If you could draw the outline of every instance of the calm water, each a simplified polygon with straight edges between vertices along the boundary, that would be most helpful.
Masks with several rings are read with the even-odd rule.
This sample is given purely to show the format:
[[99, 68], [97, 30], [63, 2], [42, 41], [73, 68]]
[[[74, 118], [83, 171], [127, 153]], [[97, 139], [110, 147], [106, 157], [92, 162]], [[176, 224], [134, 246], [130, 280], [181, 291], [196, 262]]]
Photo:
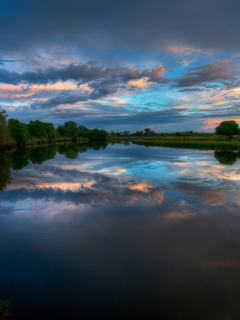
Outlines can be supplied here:
[[231, 320], [240, 318], [240, 176], [238, 154], [207, 151], [155, 148], [125, 144], [103, 145], [94, 144], [89, 146], [68, 145], [41, 147], [34, 149], [21, 148], [11, 155], [1, 159], [0, 208], [0, 299], [10, 300], [16, 319], [178, 319]]

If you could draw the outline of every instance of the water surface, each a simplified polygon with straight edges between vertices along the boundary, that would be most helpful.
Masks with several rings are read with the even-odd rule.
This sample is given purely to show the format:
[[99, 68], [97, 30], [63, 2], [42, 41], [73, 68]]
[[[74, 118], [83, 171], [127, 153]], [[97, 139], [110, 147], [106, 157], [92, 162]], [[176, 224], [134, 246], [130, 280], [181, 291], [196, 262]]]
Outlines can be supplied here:
[[233, 152], [220, 152], [146, 147], [129, 144], [95, 145], [53, 145], [31, 149], [23, 148], [1, 158], [0, 183], [0, 274], [0, 299], [11, 301], [16, 319], [190, 319], [216, 319], [224, 320], [240, 319], [240, 208], [239, 185], [240, 174], [238, 154]]

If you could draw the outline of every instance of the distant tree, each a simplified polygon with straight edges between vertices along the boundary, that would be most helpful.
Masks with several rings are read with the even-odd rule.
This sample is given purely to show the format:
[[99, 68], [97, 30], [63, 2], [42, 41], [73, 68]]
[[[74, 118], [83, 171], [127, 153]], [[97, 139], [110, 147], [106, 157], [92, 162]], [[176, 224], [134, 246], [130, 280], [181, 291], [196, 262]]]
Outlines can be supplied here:
[[28, 125], [28, 130], [31, 136], [39, 139], [43, 138], [47, 138], [47, 133], [45, 127], [45, 123], [38, 120], [32, 121], [34, 120], [31, 120]]
[[47, 123], [36, 120], [34, 122], [32, 119], [28, 125], [28, 130], [31, 136], [39, 139], [44, 138], [48, 139], [48, 140], [52, 141], [58, 138], [59, 138], [59, 134], [57, 130], [54, 127], [52, 123]]
[[79, 137], [85, 138], [87, 134], [87, 132], [90, 130], [84, 126], [79, 125], [77, 129], [78, 133], [77, 132], [78, 136]]
[[181, 136], [181, 134], [179, 131], [177, 132], [176, 133], [177, 136]]
[[68, 135], [69, 137], [76, 138], [77, 136], [77, 123], [73, 121], [67, 121], [69, 122], [65, 122], [63, 126], [67, 131], [69, 135]]
[[240, 136], [240, 129], [238, 129], [238, 133]]
[[86, 135], [87, 138], [91, 140], [107, 140], [108, 138], [108, 134], [105, 130], [93, 129], [94, 130], [89, 130]]
[[8, 127], [10, 131], [12, 136], [18, 143], [22, 143], [27, 142], [29, 138], [29, 134], [27, 124], [23, 123], [16, 119], [9, 119], [8, 122]]
[[157, 133], [155, 131], [151, 131], [151, 136], [157, 136]]
[[238, 134], [239, 125], [234, 120], [230, 120], [228, 121], [224, 121], [218, 126], [217, 126], [215, 130], [216, 134], [221, 135], [227, 135], [228, 137], [232, 138], [232, 135], [237, 134]]
[[237, 160], [237, 158], [238, 154], [236, 152], [228, 151], [215, 151], [215, 157], [219, 162], [220, 164], [227, 165], [233, 165]]
[[144, 129], [145, 133], [146, 136], [150, 136], [151, 134], [151, 129], [150, 128], [146, 128]]
[[63, 126], [62, 127], [61, 125], [57, 127], [57, 131], [60, 137], [65, 138], [69, 137], [69, 133], [67, 129]]
[[51, 141], [53, 141], [59, 138], [60, 138], [60, 136], [58, 132], [54, 127], [52, 123], [45, 123], [45, 129], [47, 136], [47, 138]]
[[124, 138], [125, 137], [129, 137], [130, 135], [130, 131], [125, 130], [123, 133]]

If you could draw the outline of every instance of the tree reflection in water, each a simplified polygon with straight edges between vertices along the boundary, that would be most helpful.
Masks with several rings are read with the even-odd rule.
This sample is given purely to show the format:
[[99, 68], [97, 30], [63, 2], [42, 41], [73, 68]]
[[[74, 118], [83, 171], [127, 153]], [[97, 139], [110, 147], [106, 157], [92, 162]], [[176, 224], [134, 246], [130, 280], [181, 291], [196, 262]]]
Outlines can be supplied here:
[[29, 164], [29, 160], [34, 164], [41, 164], [47, 160], [54, 159], [57, 153], [65, 156], [70, 159], [76, 159], [79, 153], [83, 153], [89, 150], [96, 150], [96, 151], [105, 149], [109, 143], [106, 141], [92, 141], [87, 143], [76, 143], [54, 144], [50, 144], [46, 146], [28, 147], [24, 146], [2, 154], [0, 160], [0, 192], [6, 189], [7, 185], [11, 183], [11, 169], [15, 171], [21, 170]]
[[11, 183], [11, 159], [10, 154], [6, 153], [3, 153], [0, 158], [0, 192], [2, 192], [7, 186], [7, 185]]
[[236, 152], [232, 151], [215, 151], [215, 157], [219, 162], [220, 164], [227, 165], [231, 165], [235, 164], [240, 157], [240, 154]]
[[[0, 193], [11, 183], [11, 169], [16, 171], [21, 170], [29, 164], [29, 160], [34, 164], [41, 164], [47, 160], [54, 159], [57, 153], [57, 152], [62, 155], [69, 159], [76, 159], [80, 153], [84, 153], [88, 150], [93, 150], [97, 151], [105, 149], [108, 145], [108, 141], [105, 140], [101, 141], [93, 141], [85, 143], [74, 143], [54, 144], [50, 144], [46, 146], [28, 147], [20, 147], [11, 152], [3, 153], [0, 160]], [[220, 164], [225, 165], [234, 165], [240, 157], [240, 152], [230, 151], [215, 151], [214, 155]], [[116, 140], [110, 142], [111, 145], [118, 144], [123, 144], [127, 146], [131, 145], [129, 141], [120, 141]]]

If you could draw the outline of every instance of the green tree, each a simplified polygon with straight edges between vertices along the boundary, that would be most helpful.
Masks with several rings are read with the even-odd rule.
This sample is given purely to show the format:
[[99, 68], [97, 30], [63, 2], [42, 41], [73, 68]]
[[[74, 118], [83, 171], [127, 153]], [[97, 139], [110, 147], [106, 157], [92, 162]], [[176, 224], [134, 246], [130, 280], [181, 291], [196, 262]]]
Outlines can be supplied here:
[[47, 138], [47, 133], [45, 127], [45, 123], [42, 122], [38, 120], [33, 121], [32, 119], [28, 125], [28, 128], [30, 135], [34, 137], [39, 139], [43, 138]]
[[51, 141], [53, 141], [59, 138], [60, 136], [58, 132], [54, 127], [52, 123], [45, 123], [45, 129], [47, 134], [47, 138]]
[[32, 136], [39, 139], [44, 138], [48, 139], [48, 140], [52, 141], [58, 138], [59, 138], [59, 134], [57, 130], [54, 127], [52, 123], [45, 123], [38, 120], [33, 121], [32, 119], [28, 125], [28, 130], [31, 136]]
[[11, 133], [7, 125], [7, 117], [6, 111], [0, 108], [0, 146], [2, 146], [10, 144], [14, 144], [14, 141], [11, 135]]
[[21, 123], [19, 120], [15, 119], [9, 119], [8, 122], [8, 127], [10, 131], [12, 136], [18, 143], [22, 143], [27, 142], [29, 138], [29, 134], [27, 125], [25, 123]]
[[146, 128], [144, 129], [145, 133], [146, 136], [150, 136], [151, 134], [151, 129], [150, 128]]
[[218, 126], [217, 126], [215, 130], [216, 134], [221, 135], [226, 135], [232, 138], [232, 135], [237, 134], [238, 134], [239, 125], [234, 120], [230, 120], [228, 121], [224, 121]]
[[128, 137], [130, 136], [130, 131], [125, 130], [123, 133], [123, 136]]
[[108, 138], [108, 134], [105, 130], [93, 129], [94, 130], [89, 130], [86, 135], [87, 138], [91, 140], [107, 140]]
[[219, 162], [220, 164], [227, 165], [232, 165], [237, 162], [237, 158], [238, 154], [236, 152], [228, 151], [215, 151], [215, 157]]
[[69, 133], [67, 129], [63, 126], [58, 126], [57, 129], [57, 131], [60, 137], [64, 138], [68, 138], [69, 137]]
[[79, 125], [77, 129], [77, 133], [79, 137], [85, 138], [87, 134], [87, 132], [90, 130], [84, 126]]
[[69, 135], [69, 137], [76, 138], [77, 136], [77, 123], [73, 121], [67, 121], [69, 122], [65, 122], [63, 126], [67, 131]]

